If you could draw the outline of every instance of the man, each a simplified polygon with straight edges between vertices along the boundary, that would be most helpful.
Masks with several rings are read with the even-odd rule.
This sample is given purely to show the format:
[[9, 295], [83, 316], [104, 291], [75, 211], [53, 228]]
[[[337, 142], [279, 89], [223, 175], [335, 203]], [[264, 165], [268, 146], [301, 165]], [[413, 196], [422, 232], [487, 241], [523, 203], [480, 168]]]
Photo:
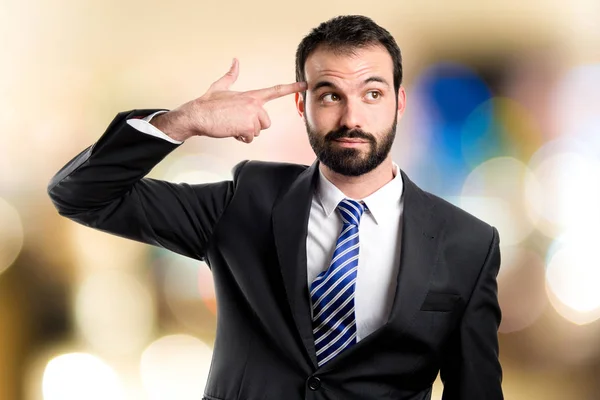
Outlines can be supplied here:
[[[430, 399], [432, 383], [441, 370], [445, 400], [502, 400], [497, 331], [501, 316], [498, 304], [496, 277], [500, 264], [498, 231], [439, 198], [420, 190], [393, 162], [390, 155], [397, 121], [405, 109], [400, 50], [390, 33], [364, 16], [343, 16], [321, 24], [299, 43], [296, 60], [297, 83], [240, 93], [228, 90], [239, 74], [237, 59], [227, 74], [213, 84], [205, 95], [173, 110], [137, 110], [118, 114], [98, 141], [69, 162], [49, 183], [49, 194], [61, 215], [93, 228], [165, 248], [207, 262], [214, 276], [219, 316], [211, 370], [204, 399], [218, 400], [347, 399]], [[249, 143], [271, 124], [263, 104], [292, 93], [318, 160], [311, 166], [253, 161], [242, 162], [234, 168], [232, 181], [195, 185], [172, 183], [143, 177], [160, 161], [190, 137], [234, 138]]]

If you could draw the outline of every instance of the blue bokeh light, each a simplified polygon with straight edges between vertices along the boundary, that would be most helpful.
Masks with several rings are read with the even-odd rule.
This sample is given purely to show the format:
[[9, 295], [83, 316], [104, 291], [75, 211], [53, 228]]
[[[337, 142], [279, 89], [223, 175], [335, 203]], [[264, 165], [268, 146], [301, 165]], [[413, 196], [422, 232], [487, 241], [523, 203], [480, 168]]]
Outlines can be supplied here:
[[[454, 63], [440, 63], [427, 68], [417, 80], [414, 89], [415, 96], [423, 109], [427, 122], [420, 127], [429, 131], [424, 136], [428, 137], [426, 156], [415, 166], [415, 180], [426, 189], [444, 196], [452, 196], [459, 193], [465, 178], [471, 170], [470, 165], [463, 158], [464, 134], [464, 127], [468, 118], [478, 106], [492, 98], [492, 92], [486, 83], [469, 67]], [[493, 124], [493, 109], [478, 116], [478, 124]], [[480, 140], [477, 136], [472, 137], [467, 135], [467, 139], [475, 141]]]

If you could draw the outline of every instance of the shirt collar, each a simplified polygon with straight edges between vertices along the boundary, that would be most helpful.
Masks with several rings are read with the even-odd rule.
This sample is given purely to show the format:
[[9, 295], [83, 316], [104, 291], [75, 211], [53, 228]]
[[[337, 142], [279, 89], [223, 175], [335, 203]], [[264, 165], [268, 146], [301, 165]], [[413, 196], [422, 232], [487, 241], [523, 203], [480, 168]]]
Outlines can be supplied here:
[[[354, 199], [352, 200], [362, 201], [366, 204], [368, 211], [373, 217], [376, 223], [383, 220], [387, 212], [392, 208], [399, 206], [401, 197], [403, 192], [403, 183], [399, 167], [396, 163], [393, 163], [394, 178], [389, 182], [375, 192], [363, 199]], [[338, 205], [346, 196], [332, 183], [327, 179], [319, 168], [319, 177], [316, 191], [317, 197], [327, 217], [334, 212]]]

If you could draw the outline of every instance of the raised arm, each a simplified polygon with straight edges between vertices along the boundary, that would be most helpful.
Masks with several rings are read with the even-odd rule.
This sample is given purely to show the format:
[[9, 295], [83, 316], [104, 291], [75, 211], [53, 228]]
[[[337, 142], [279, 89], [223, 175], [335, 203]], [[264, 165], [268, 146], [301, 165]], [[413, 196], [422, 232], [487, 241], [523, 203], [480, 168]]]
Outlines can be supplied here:
[[118, 114], [98, 141], [75, 157], [52, 178], [48, 186], [48, 193], [60, 214], [87, 226], [131, 239], [166, 248], [189, 257], [203, 259], [214, 227], [234, 194], [236, 177], [244, 162], [235, 167], [233, 180], [200, 185], [178, 184], [145, 177], [152, 168], [184, 141], [193, 136], [205, 136], [217, 138], [235, 137], [248, 143], [264, 129], [269, 128], [270, 120], [263, 106], [265, 102], [305, 89], [304, 84], [296, 83], [246, 92], [232, 92], [228, 87], [236, 81], [239, 66], [236, 59], [228, 73], [214, 83], [204, 95], [171, 111], [157, 116], [150, 122], [171, 141], [144, 133], [126, 122], [148, 116], [157, 110], [136, 110]]
[[141, 110], [121, 113], [114, 119], [105, 133], [96, 143], [79, 154], [58, 172], [49, 183], [48, 193], [58, 211], [61, 215], [87, 226], [138, 241], [166, 248], [190, 257], [202, 259], [213, 227], [233, 195], [234, 185], [232, 181], [228, 181], [202, 185], [176, 184], [144, 177], [153, 167], [178, 146], [165, 140], [141, 133], [126, 123], [127, 119], [153, 112]]

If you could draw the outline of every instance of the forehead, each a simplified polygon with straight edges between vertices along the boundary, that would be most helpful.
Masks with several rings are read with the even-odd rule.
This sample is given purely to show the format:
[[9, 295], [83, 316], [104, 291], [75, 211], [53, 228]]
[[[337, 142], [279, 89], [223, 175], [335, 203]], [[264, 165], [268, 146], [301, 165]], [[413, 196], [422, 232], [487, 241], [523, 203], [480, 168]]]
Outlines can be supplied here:
[[322, 79], [326, 79], [344, 81], [364, 80], [373, 75], [380, 76], [388, 81], [391, 86], [393, 83], [393, 62], [391, 57], [387, 50], [382, 46], [378, 45], [375, 45], [363, 48], [357, 48], [350, 51], [334, 51], [324, 46], [320, 46], [312, 53], [308, 57], [305, 64], [305, 73], [307, 82], [310, 84]]

